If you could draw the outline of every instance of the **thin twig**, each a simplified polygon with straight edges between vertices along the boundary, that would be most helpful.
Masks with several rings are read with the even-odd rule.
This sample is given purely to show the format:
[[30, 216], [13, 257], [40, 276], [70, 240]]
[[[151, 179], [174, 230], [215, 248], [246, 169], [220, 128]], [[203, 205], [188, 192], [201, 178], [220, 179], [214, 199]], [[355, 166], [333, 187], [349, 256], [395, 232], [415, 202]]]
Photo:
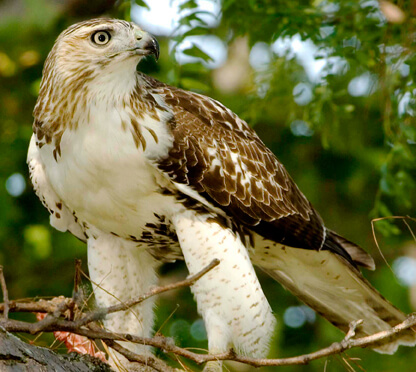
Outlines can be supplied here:
[[349, 330], [346, 335], [343, 341], [346, 342], [352, 339], [356, 334], [356, 328], [363, 323], [363, 319], [358, 319], [360, 320], [357, 320], [350, 322], [349, 326]]
[[110, 347], [125, 357], [132, 362], [136, 362], [142, 365], [150, 367], [157, 371], [164, 372], [175, 372], [175, 369], [170, 367], [166, 363], [161, 360], [151, 356], [145, 355], [140, 355], [129, 350], [123, 347], [118, 343], [112, 340], [105, 340], [104, 342]]
[[69, 308], [68, 304], [64, 301], [58, 305], [56, 309], [53, 313], [49, 313], [45, 318], [41, 320], [36, 323], [33, 323], [33, 327], [31, 331], [31, 334], [35, 334], [47, 329], [51, 326], [54, 325], [61, 315]]
[[[231, 360], [236, 361], [256, 367], [265, 366], [305, 365], [314, 360], [341, 353], [349, 349], [358, 347], [362, 348], [377, 345], [381, 342], [387, 340], [403, 331], [416, 325], [416, 314], [412, 314], [401, 323], [395, 326], [390, 329], [367, 336], [355, 339], [345, 339], [312, 353], [288, 358], [271, 359], [253, 358], [236, 354], [233, 350], [218, 354], [199, 354], [175, 345], [172, 339], [159, 335], [150, 338], [140, 337], [128, 334], [114, 333], [103, 330], [99, 330], [96, 326], [94, 330], [82, 327], [80, 328], [75, 326], [75, 322], [57, 319], [55, 323], [42, 330], [47, 332], [58, 331], [67, 331], [81, 335], [93, 339], [120, 341], [129, 341], [134, 343], [146, 345], [158, 348], [164, 352], [171, 353], [181, 356], [200, 364], [210, 361], [221, 360]], [[0, 326], [6, 330], [12, 332], [24, 332], [31, 333], [34, 324], [8, 319], [10, 320], [0, 320]]]
[[[138, 355], [122, 347], [115, 341], [126, 341], [158, 348], [166, 353], [171, 353], [178, 357], [183, 357], [200, 364], [210, 361], [225, 360], [236, 361], [256, 367], [265, 366], [278, 366], [307, 364], [311, 361], [340, 353], [355, 347], [371, 347], [378, 346], [383, 342], [389, 342], [396, 337], [399, 337], [399, 333], [416, 325], [416, 314], [410, 315], [401, 323], [387, 330], [371, 335], [354, 339], [356, 327], [361, 323], [360, 319], [350, 323], [350, 329], [344, 339], [325, 348], [312, 353], [288, 358], [268, 359], [252, 358], [236, 354], [232, 349], [226, 352], [218, 354], [199, 354], [183, 348], [176, 346], [173, 340], [157, 333], [153, 338], [137, 336], [125, 333], [113, 333], [100, 328], [91, 321], [103, 318], [107, 314], [128, 309], [129, 307], [141, 302], [150, 297], [166, 291], [191, 285], [202, 276], [219, 264], [219, 260], [214, 260], [211, 264], [196, 274], [189, 277], [183, 281], [155, 288], [142, 296], [122, 304], [87, 313], [80, 321], [66, 320], [59, 318], [71, 303], [71, 299], [63, 298], [57, 298], [51, 301], [42, 300], [36, 303], [28, 303], [10, 302], [10, 308], [14, 311], [20, 307], [25, 311], [42, 308], [50, 314], [43, 321], [36, 323], [30, 323], [9, 319], [0, 319], [0, 327], [11, 332], [24, 332], [29, 333], [66, 331], [93, 339], [100, 339], [131, 361], [143, 363], [146, 358], [148, 365], [157, 370], [164, 371], [171, 371], [163, 365], [164, 362], [155, 358], [149, 363], [149, 357]], [[0, 310], [7, 308], [6, 304], [1, 304]]]
[[79, 259], [75, 259], [75, 266], [74, 283], [74, 287], [73, 291], [72, 300], [69, 306], [69, 319], [72, 320], [75, 318], [75, 313], [77, 305], [79, 305], [81, 295], [80, 297], [79, 287], [81, 283], [81, 269], [82, 261]]
[[[69, 305], [72, 300], [71, 298], [60, 297], [50, 300], [46, 300], [42, 299], [38, 301], [33, 301], [27, 302], [25, 299], [25, 302], [19, 300], [19, 301], [10, 300], [8, 304], [9, 306], [9, 312], [15, 312], [48, 313], [52, 313], [57, 310], [57, 308], [60, 303], [57, 302], [57, 300], [64, 301]], [[0, 312], [4, 312], [5, 308], [5, 304], [0, 302]]]
[[395, 274], [393, 270], [387, 261], [380, 247], [376, 236], [375, 227], [375, 222], [376, 222], [389, 219], [401, 219], [409, 229], [409, 230], [415, 240], [415, 236], [409, 225], [406, 220], [407, 219], [411, 220], [412, 221], [416, 221], [416, 218], [415, 218], [408, 216], [386, 216], [388, 217], [383, 217], [375, 218], [371, 220], [371, 224], [373, 237], [377, 248], [383, 260], [387, 266], [393, 274], [395, 277]]
[[406, 220], [407, 219], [403, 219], [404, 224], [406, 225], [409, 231], [412, 236], [413, 240], [415, 240], [416, 243], [416, 236], [412, 229], [410, 225]]
[[[125, 310], [153, 296], [171, 290], [189, 286], [193, 284], [200, 278], [219, 264], [219, 260], [215, 259], [211, 263], [198, 273], [191, 276], [180, 282], [154, 288], [147, 293], [136, 298], [114, 306], [89, 312], [83, 317], [80, 326], [92, 321], [99, 320], [104, 316], [110, 313]], [[9, 311], [15, 312], [54, 313], [57, 309], [57, 298], [53, 298], [52, 300], [43, 300], [27, 302], [19, 301], [9, 301]], [[72, 300], [71, 298], [60, 297], [69, 307]], [[0, 312], [4, 312], [5, 307], [5, 303], [0, 303]]]
[[128, 301], [115, 305], [111, 306], [107, 308], [103, 308], [92, 311], [88, 313], [83, 317], [77, 321], [77, 326], [85, 325], [93, 321], [100, 320], [108, 314], [129, 309], [133, 306], [138, 304], [153, 296], [175, 289], [192, 286], [195, 282], [219, 264], [221, 262], [217, 259], [214, 259], [210, 264], [197, 273], [181, 281], [163, 286], [156, 287], [152, 289], [146, 293], [138, 297]]
[[0, 278], [1, 286], [3, 294], [4, 305], [3, 308], [3, 317], [6, 319], [8, 319], [9, 308], [9, 299], [8, 292], [4, 275], [3, 266], [0, 265]]
[[380, 247], [377, 239], [375, 230], [375, 226], [374, 222], [376, 222], [380, 220], [387, 219], [385, 218], [377, 218], [372, 220], [371, 221], [371, 225], [373, 237], [377, 248], [384, 262], [391, 272], [395, 275], [393, 270], [386, 259]]
[[78, 259], [75, 259], [75, 266], [74, 285], [74, 297], [76, 292], [78, 292], [81, 281], [81, 270], [82, 260]]

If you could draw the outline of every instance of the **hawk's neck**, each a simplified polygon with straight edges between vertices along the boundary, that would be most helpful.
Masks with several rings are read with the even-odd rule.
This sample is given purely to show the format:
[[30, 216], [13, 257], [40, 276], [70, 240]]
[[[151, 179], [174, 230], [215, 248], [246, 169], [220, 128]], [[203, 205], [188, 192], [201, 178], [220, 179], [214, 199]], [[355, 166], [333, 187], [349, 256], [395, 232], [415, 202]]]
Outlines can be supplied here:
[[75, 88], [67, 81], [60, 91], [52, 88], [47, 91], [41, 91], [35, 110], [35, 118], [33, 129], [37, 139], [37, 145], [41, 147], [46, 144], [51, 144], [54, 148], [54, 157], [56, 161], [61, 155], [61, 140], [66, 131], [75, 132], [79, 129], [94, 126], [97, 131], [108, 131], [108, 127], [115, 126], [120, 127], [120, 130], [130, 133], [132, 140], [137, 148], [147, 152], [149, 158], [157, 158], [161, 155], [157, 144], [164, 143], [168, 146], [172, 141], [166, 124], [172, 117], [172, 113], [164, 101], [158, 94], [154, 93], [154, 88], [159, 82], [135, 71], [129, 76], [121, 75], [119, 80], [115, 79], [111, 80], [108, 75], [96, 77], [91, 80], [86, 77], [84, 82]]

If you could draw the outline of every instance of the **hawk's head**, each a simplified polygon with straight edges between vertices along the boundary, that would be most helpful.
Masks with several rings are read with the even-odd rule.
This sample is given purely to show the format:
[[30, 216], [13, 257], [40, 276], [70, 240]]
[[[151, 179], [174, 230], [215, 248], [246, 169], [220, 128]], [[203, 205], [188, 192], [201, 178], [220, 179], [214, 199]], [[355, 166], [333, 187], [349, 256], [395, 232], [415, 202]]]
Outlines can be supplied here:
[[81, 62], [84, 69], [89, 65], [102, 66], [106, 66], [116, 61], [131, 59], [137, 64], [138, 60], [146, 55], [153, 54], [157, 59], [159, 55], [159, 47], [155, 38], [133, 23], [114, 19], [95, 19], [82, 22], [73, 25], [61, 33], [52, 49], [51, 54], [56, 56], [58, 63], [66, 64], [73, 68], [76, 62]]
[[76, 59], [80, 60], [82, 59], [84, 63], [89, 62], [101, 64], [108, 64], [114, 59], [125, 59], [131, 57], [136, 57], [136, 63], [139, 58], [146, 55], [153, 54], [158, 58], [159, 52], [159, 47], [156, 39], [133, 23], [114, 19], [95, 19], [82, 22], [73, 25], [61, 33], [57, 40], [54, 48], [55, 53], [62, 58], [70, 60]]
[[[45, 63], [38, 102], [35, 110], [35, 114], [56, 109], [56, 105], [63, 106], [70, 110], [74, 107], [67, 107], [76, 100], [76, 94], [90, 93], [94, 95], [104, 92], [110, 93], [128, 92], [135, 82], [133, 78], [138, 62], [145, 56], [153, 54], [157, 59], [159, 55], [159, 46], [155, 38], [135, 24], [121, 20], [100, 18], [77, 23], [71, 26], [60, 34], [53, 47]], [[42, 99], [48, 103], [45, 107], [41, 103]], [[68, 101], [66, 106], [64, 101]]]

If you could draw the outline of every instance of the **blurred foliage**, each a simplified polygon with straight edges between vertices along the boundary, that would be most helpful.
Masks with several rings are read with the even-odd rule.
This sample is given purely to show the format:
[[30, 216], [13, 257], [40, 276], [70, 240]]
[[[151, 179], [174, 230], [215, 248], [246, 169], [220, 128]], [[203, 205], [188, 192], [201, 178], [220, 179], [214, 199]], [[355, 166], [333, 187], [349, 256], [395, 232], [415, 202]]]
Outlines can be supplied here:
[[[378, 266], [377, 272], [366, 275], [384, 295], [404, 311], [411, 312], [415, 288], [400, 285], [376, 251], [370, 223], [371, 218], [414, 214], [416, 203], [416, 46], [416, 1], [358, 1], [222, 0], [219, 14], [209, 14], [197, 0], [172, 0], [180, 3], [177, 27], [169, 37], [160, 36], [161, 58], [157, 64], [149, 58], [138, 67], [162, 81], [213, 96], [249, 122], [285, 165], [300, 187], [320, 212], [328, 226], [360, 244], [374, 255]], [[30, 188], [25, 160], [31, 132], [32, 113], [41, 77], [42, 65], [58, 34], [71, 23], [106, 12], [110, 16], [130, 19], [132, 6], [145, 9], [152, 6], [153, 1], [92, 1], [88, 7], [78, 0], [2, 0], [0, 4], [0, 191], [0, 262], [4, 265], [11, 298], [71, 295], [73, 279], [73, 258], [82, 258], [86, 269], [85, 245], [68, 234], [59, 233], [48, 226], [48, 214]], [[341, 333], [319, 317], [294, 330], [284, 324], [283, 315], [288, 307], [300, 305], [297, 300], [277, 284], [259, 273], [267, 295], [278, 319], [278, 327], [270, 356], [289, 356], [309, 352], [328, 345], [342, 337]], [[188, 347], [207, 348], [203, 328], [190, 292], [184, 290], [162, 296], [158, 302], [156, 329], [174, 337], [179, 344]], [[395, 356], [383, 356], [367, 350], [356, 350], [302, 367], [278, 368], [284, 371], [328, 371], [351, 370], [403, 371], [412, 370], [416, 360], [414, 349], [401, 347]], [[385, 219], [375, 222], [379, 243], [388, 262], [402, 255], [416, 256], [415, 242], [403, 221]], [[214, 70], [209, 65], [214, 56], [196, 44], [180, 49], [184, 42], [209, 35], [217, 37], [228, 50], [228, 58], [224, 65]], [[184, 263], [164, 265], [161, 275], [163, 282], [177, 280], [186, 274]], [[307, 61], [293, 47], [307, 44], [311, 55]], [[237, 82], [232, 89], [225, 88], [224, 82], [238, 72]], [[179, 54], [193, 58], [194, 63], [181, 64], [175, 59]], [[311, 64], [319, 66], [318, 72], [311, 73]], [[230, 370], [243, 371], [243, 367], [229, 366]], [[261, 58], [266, 60], [260, 67], [254, 63]], [[21, 181], [16, 175], [24, 175], [25, 185]], [[215, 27], [206, 19], [216, 19]], [[410, 228], [414, 229], [416, 224], [409, 220]], [[39, 342], [51, 343], [50, 337]]]

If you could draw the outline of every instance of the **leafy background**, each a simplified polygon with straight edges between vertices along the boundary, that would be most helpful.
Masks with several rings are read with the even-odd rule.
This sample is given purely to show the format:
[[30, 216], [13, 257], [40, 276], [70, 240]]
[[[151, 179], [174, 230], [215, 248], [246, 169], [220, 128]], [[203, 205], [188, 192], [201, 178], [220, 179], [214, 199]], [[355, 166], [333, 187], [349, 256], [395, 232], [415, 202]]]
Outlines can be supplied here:
[[[416, 251], [413, 220], [383, 219], [374, 222], [376, 237], [391, 271], [377, 250], [371, 222], [375, 218], [394, 216], [413, 216], [416, 203], [416, 88], [415, 73], [416, 1], [374, 1], [209, 0], [135, 1], [96, 0], [87, 2], [79, 0], [0, 0], [0, 262], [4, 267], [10, 295], [14, 299], [62, 295], [71, 296], [74, 258], [81, 258], [86, 271], [86, 250], [84, 245], [68, 234], [59, 233], [48, 226], [48, 214], [32, 191], [25, 162], [27, 148], [31, 133], [32, 113], [38, 90], [43, 63], [57, 36], [65, 27], [77, 21], [105, 14], [134, 21], [148, 27], [158, 36], [161, 46], [161, 57], [158, 63], [150, 59], [143, 62], [138, 68], [165, 82], [209, 95], [224, 103], [250, 124], [284, 164], [303, 191], [320, 212], [329, 227], [363, 246], [376, 257], [377, 271], [364, 273], [382, 293], [406, 313], [416, 309]], [[342, 334], [301, 304], [277, 284], [258, 273], [278, 320], [278, 325], [269, 356], [276, 357], [291, 356], [316, 350], [342, 338]], [[207, 349], [204, 328], [188, 289], [164, 295], [158, 300], [156, 328], [183, 346]], [[411, 371], [416, 363], [415, 349], [401, 347], [394, 356], [379, 355], [369, 350], [352, 350], [345, 354], [313, 362], [309, 366], [281, 367], [282, 371], [325, 370]], [[161, 268], [161, 283], [172, 282], [187, 275], [184, 263], [175, 263]], [[168, 23], [152, 27], [152, 14], [163, 14]], [[230, 371], [251, 371], [250, 367], [229, 363]], [[43, 336], [37, 343], [50, 346], [52, 338]], [[188, 363], [190, 370], [198, 370], [197, 366]]]

